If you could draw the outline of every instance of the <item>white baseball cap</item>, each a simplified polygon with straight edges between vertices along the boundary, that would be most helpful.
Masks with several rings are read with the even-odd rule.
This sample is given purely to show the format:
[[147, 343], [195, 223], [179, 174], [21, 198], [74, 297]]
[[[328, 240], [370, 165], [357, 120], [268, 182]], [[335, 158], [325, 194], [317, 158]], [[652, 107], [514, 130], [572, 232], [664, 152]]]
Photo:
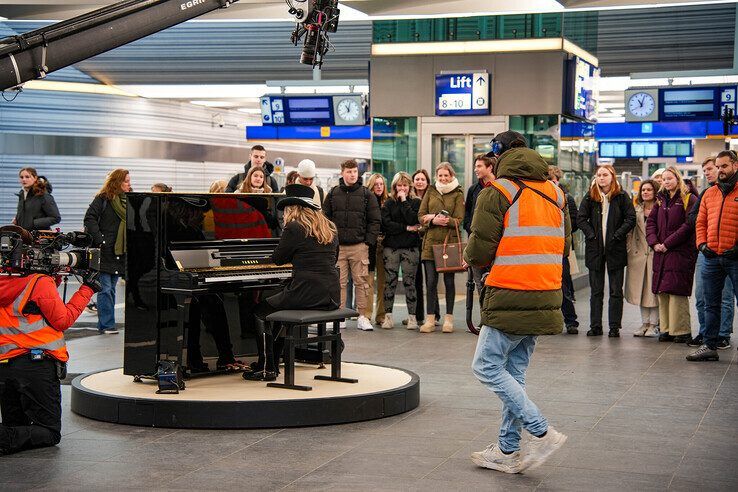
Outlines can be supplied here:
[[315, 162], [309, 159], [305, 159], [300, 161], [298, 165], [297, 171], [300, 176], [304, 178], [314, 178], [316, 175], [316, 167]]

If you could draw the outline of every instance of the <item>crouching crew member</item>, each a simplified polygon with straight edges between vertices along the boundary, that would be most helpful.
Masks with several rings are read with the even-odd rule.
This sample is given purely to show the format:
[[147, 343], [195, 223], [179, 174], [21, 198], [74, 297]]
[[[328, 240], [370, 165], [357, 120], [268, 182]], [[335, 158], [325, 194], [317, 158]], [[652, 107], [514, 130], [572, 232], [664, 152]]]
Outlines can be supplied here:
[[282, 310], [334, 310], [339, 308], [341, 302], [339, 273], [336, 265], [338, 258], [338, 238], [336, 226], [320, 212], [320, 205], [314, 201], [314, 189], [297, 183], [285, 187], [286, 197], [278, 201], [277, 208], [284, 209], [284, 230], [272, 259], [276, 265], [292, 264], [292, 278], [283, 290], [261, 302], [256, 308], [257, 326], [257, 344], [260, 357], [252, 372], [244, 372], [243, 379], [273, 381], [277, 378], [282, 341], [278, 336], [280, 329], [263, 322], [269, 314]]
[[[38, 447], [54, 446], [61, 441], [61, 399], [60, 380], [65, 377], [68, 354], [65, 343], [63, 332], [75, 322], [95, 292], [101, 290], [96, 272], [91, 272], [84, 277], [84, 283], [65, 306], [59, 295], [55, 279], [49, 275], [37, 274], [22, 276], [0, 276], [0, 408], [2, 412], [2, 422], [0, 426], [0, 455]], [[31, 236], [26, 233], [23, 238], [26, 245], [32, 242]]]

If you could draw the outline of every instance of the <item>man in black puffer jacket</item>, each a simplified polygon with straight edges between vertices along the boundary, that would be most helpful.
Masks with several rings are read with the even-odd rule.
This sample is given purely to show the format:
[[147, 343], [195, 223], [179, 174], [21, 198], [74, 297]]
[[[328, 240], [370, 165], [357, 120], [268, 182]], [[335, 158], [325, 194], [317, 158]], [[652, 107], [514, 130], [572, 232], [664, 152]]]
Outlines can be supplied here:
[[273, 193], [279, 193], [279, 187], [276, 180], [272, 175], [274, 168], [273, 164], [267, 161], [267, 154], [265, 148], [261, 145], [254, 145], [251, 149], [248, 162], [244, 166], [244, 172], [235, 174], [229, 181], [225, 191], [228, 193], [236, 192], [240, 187], [252, 166], [259, 167], [263, 167], [266, 176], [266, 180], [265, 184], [269, 185]]
[[[369, 253], [367, 247], [376, 243], [381, 221], [380, 210], [377, 202], [359, 178], [358, 165], [355, 160], [349, 160], [342, 163], [340, 184], [332, 189], [328, 194], [323, 205], [323, 212], [337, 226], [339, 241], [339, 249], [338, 264], [340, 271], [341, 295], [341, 306], [346, 307], [346, 288], [349, 270], [356, 290], [356, 308], [361, 314], [367, 311]], [[358, 317], [357, 328], [368, 332], [373, 329], [371, 322], [363, 314]]]

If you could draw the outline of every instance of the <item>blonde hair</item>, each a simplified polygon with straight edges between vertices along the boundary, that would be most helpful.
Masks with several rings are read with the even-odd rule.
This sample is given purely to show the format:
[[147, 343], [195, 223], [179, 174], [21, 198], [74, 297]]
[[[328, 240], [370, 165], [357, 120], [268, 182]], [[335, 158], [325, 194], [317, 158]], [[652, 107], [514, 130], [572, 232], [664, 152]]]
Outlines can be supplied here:
[[380, 205], [384, 203], [385, 200], [389, 197], [387, 189], [387, 182], [382, 174], [378, 173], [374, 173], [368, 179], [366, 187], [374, 194], [374, 185], [376, 184], [377, 180], [381, 179], [384, 184], [384, 188], [381, 196], [380, 197]]
[[442, 162], [436, 166], [435, 173], [437, 177], [437, 175], [439, 170], [444, 169], [446, 169], [450, 174], [453, 179], [455, 176], [455, 171], [451, 163], [449, 162]]
[[302, 226], [308, 236], [315, 237], [319, 244], [327, 245], [333, 242], [337, 232], [336, 226], [321, 212], [308, 207], [304, 207], [296, 205], [291, 205], [284, 208], [284, 221], [285, 225], [290, 222], [295, 221]]
[[224, 180], [219, 180], [212, 182], [209, 189], [209, 193], [224, 193], [227, 187], [227, 182]]
[[[664, 172], [670, 172], [675, 176], [678, 181], [678, 188], [676, 188], [680, 191], [682, 199], [690, 193], [689, 189], [686, 184], [680, 171], [674, 166], [669, 166], [664, 169], [663, 173]], [[665, 189], [662, 184], [662, 189], [666, 190]]]
[[104, 183], [97, 195], [110, 200], [123, 193], [122, 189], [122, 185], [129, 174], [127, 169], [118, 168], [112, 171], [108, 174]]
[[[612, 181], [609, 192], [607, 194], [608, 200], [612, 200], [614, 196], [620, 193], [621, 189], [620, 183], [618, 182], [616, 173], [614, 167], [610, 165], [602, 165], [597, 167], [595, 174], [601, 169], [607, 170], [612, 176]], [[602, 202], [603, 200], [602, 193], [595, 178], [593, 181], [589, 191], [589, 195], [591, 199], [597, 202]]]
[[259, 167], [251, 167], [246, 176], [239, 190], [242, 193], [253, 193], [254, 189], [251, 184], [251, 179], [254, 174], [258, 172], [262, 173], [264, 179], [262, 187], [264, 193], [271, 193], [272, 191], [271, 187], [267, 183], [267, 177], [266, 173], [263, 168]]
[[397, 173], [396, 173], [392, 180], [391, 187], [391, 197], [395, 200], [397, 200], [397, 191], [396, 186], [399, 184], [406, 184], [409, 186], [409, 190], [408, 197], [416, 197], [415, 192], [413, 186], [413, 181], [411, 177], [408, 173], [402, 171]]

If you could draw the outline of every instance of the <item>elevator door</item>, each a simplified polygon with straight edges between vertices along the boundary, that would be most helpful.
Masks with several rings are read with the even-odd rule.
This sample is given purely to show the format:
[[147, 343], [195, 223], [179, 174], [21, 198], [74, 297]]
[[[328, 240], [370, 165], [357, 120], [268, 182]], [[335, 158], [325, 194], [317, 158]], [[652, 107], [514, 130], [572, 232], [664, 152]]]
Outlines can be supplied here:
[[459, 183], [466, 190], [476, 178], [473, 171], [474, 161], [474, 156], [482, 153], [486, 153], [490, 151], [490, 147], [489, 143], [494, 135], [479, 135], [475, 134], [455, 135], [433, 135], [433, 161], [435, 165], [441, 162], [450, 162], [454, 167]]

